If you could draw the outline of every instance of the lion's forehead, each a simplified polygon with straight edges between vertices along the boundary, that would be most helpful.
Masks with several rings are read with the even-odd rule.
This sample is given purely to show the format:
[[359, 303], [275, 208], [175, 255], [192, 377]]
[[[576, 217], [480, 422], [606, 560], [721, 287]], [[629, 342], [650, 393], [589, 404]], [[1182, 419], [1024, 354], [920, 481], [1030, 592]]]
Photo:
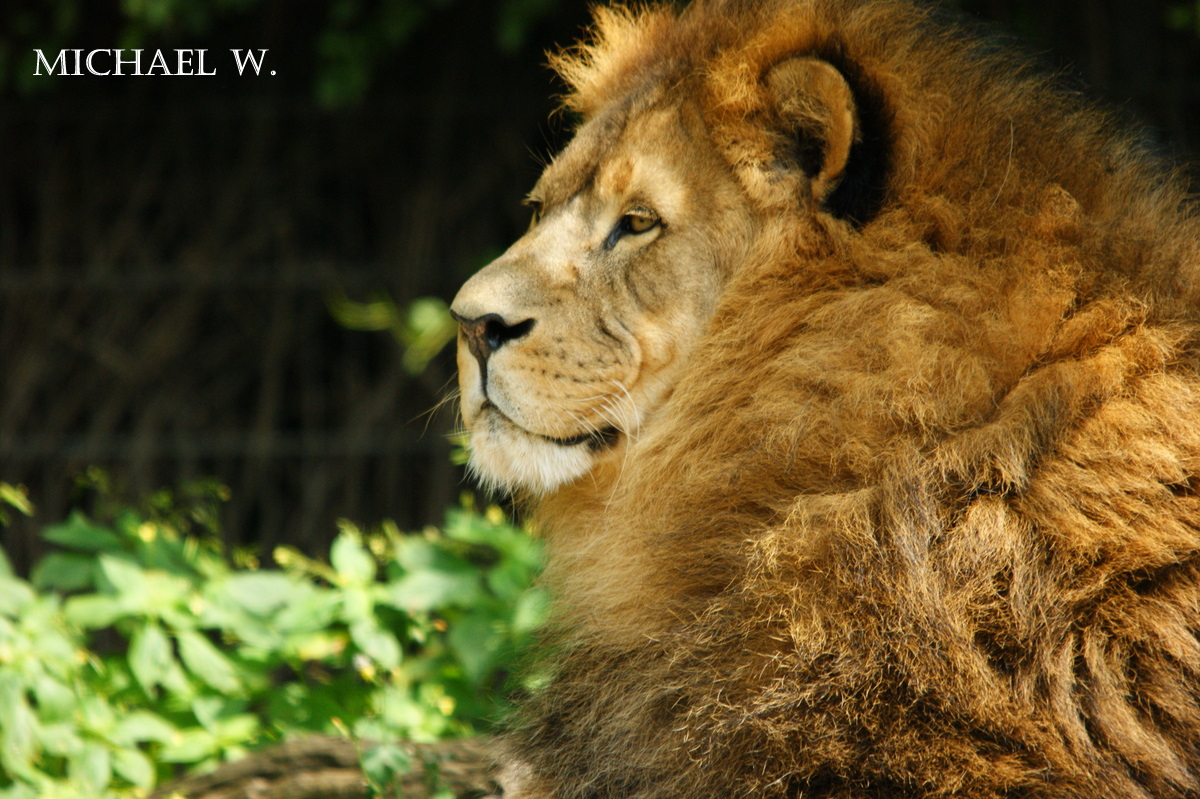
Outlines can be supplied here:
[[[622, 112], [619, 125], [607, 116], [586, 122], [568, 145], [548, 166], [531, 195], [549, 208], [564, 205], [581, 196], [611, 203], [633, 198], [657, 205], [660, 213], [681, 211], [684, 207], [685, 190], [703, 174], [689, 167], [695, 161], [696, 134], [685, 122], [677, 105], [667, 105], [646, 109], [632, 117]], [[594, 201], [579, 206], [577, 211], [597, 213], [601, 210]]]

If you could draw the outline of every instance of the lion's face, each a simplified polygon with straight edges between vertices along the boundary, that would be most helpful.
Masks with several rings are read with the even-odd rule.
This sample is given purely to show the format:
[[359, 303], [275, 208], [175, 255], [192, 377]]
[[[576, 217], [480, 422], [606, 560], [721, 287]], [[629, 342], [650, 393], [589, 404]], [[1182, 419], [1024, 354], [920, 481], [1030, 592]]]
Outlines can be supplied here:
[[614, 457], [645, 429], [671, 390], [676, 375], [711, 314], [726, 275], [749, 239], [750, 217], [733, 178], [714, 147], [699, 114], [686, 106], [657, 104], [637, 110], [616, 109], [584, 123], [570, 145], [551, 164], [528, 197], [535, 214], [530, 229], [506, 253], [466, 282], [451, 307], [460, 324], [458, 355], [463, 420], [471, 436], [472, 469], [489, 484], [544, 493], [582, 476], [602, 459]]

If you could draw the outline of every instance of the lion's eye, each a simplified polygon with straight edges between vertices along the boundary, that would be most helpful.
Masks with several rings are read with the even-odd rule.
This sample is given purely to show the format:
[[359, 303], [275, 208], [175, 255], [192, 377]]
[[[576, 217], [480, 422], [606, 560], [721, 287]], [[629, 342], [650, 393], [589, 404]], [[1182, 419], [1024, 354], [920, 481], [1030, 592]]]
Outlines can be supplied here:
[[659, 222], [657, 217], [644, 212], [631, 212], [623, 217], [623, 222], [630, 233], [639, 234], [646, 232], [656, 226]]
[[662, 224], [660, 218], [652, 212], [641, 210], [627, 212], [612, 230], [605, 243], [606, 247], [610, 249], [623, 237], [627, 235], [638, 235], [646, 233]]
[[543, 201], [530, 198], [525, 201], [525, 203], [531, 210], [530, 230], [541, 220], [543, 209]]

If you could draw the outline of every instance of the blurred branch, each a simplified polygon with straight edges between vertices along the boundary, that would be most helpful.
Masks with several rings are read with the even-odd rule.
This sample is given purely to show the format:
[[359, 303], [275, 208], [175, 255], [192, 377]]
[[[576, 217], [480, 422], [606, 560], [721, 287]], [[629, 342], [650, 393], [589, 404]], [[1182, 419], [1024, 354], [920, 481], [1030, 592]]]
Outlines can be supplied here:
[[7, 526], [10, 520], [8, 509], [12, 508], [26, 516], [32, 516], [34, 512], [33, 506], [29, 499], [27, 489], [21, 485], [14, 486], [4, 482], [0, 482], [0, 526]]
[[457, 334], [457, 325], [450, 316], [446, 303], [437, 297], [417, 298], [403, 311], [388, 297], [377, 297], [366, 302], [357, 302], [340, 293], [327, 296], [327, 302], [333, 316], [342, 326], [353, 330], [390, 332], [404, 350], [403, 363], [406, 371], [413, 376], [422, 373], [428, 365]]

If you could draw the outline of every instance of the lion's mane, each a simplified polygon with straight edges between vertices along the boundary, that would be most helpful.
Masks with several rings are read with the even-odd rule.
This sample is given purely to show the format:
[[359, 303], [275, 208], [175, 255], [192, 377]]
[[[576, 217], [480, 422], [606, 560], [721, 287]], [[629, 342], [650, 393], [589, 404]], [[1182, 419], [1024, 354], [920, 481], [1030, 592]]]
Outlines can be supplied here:
[[[601, 9], [590, 41], [554, 59], [569, 88], [566, 105], [585, 119], [656, 82], [695, 92], [709, 127], [762, 221], [750, 256], [728, 282], [709, 328], [652, 428], [620, 459], [543, 500], [537, 513], [551, 552], [548, 578], [560, 598], [552, 680], [529, 700], [510, 744], [530, 795], [565, 797], [1160, 797], [1200, 795], [1200, 389], [1197, 354], [1200, 228], [1183, 183], [1138, 137], [994, 44], [907, 3], [783, 0], [761, 3], [711, 1], [686, 8]], [[768, 167], [779, 142], [766, 125], [761, 75], [772, 63], [807, 52], [835, 64], [854, 90], [862, 129], [841, 186], [816, 220]]]

